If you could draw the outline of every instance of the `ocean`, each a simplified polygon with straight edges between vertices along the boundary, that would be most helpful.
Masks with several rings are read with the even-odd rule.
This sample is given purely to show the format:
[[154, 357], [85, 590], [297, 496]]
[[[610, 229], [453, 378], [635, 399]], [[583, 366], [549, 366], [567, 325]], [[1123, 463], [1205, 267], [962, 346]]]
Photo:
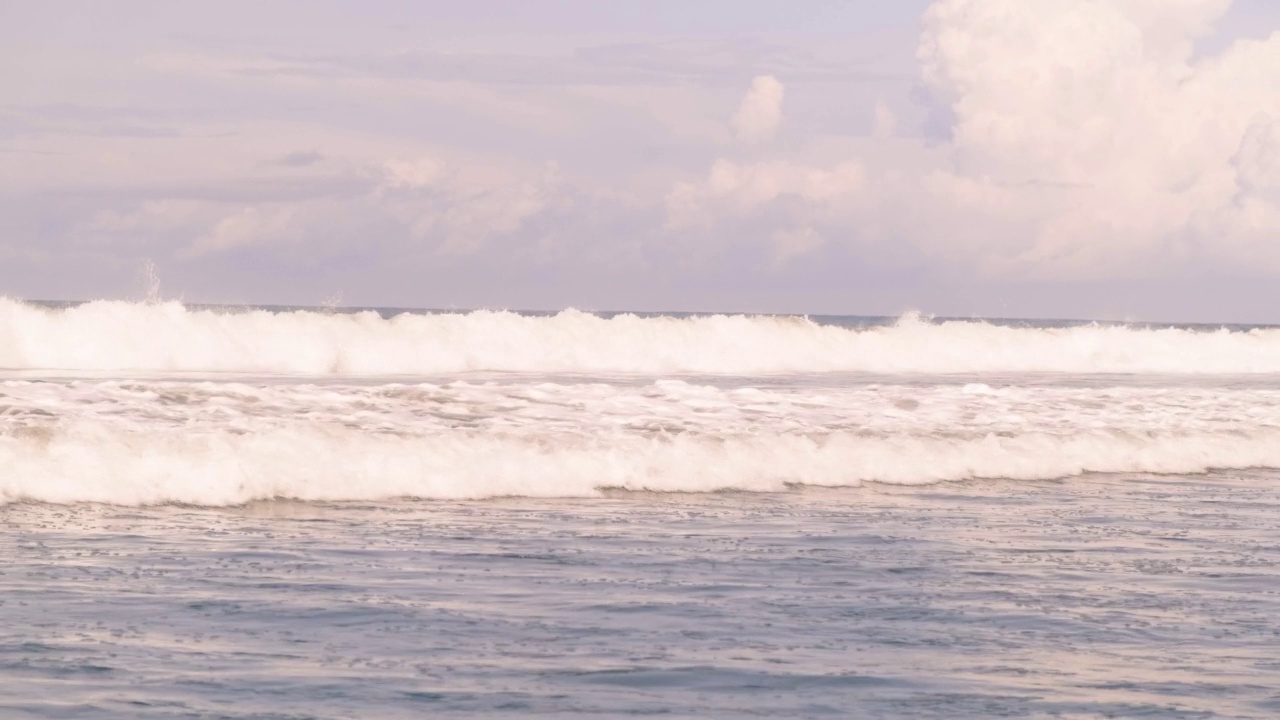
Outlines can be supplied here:
[[460, 312], [187, 306], [176, 302], [0, 303], [0, 718], [365, 718], [474, 717], [871, 718], [1064, 717], [1267, 718], [1280, 713], [1280, 328], [948, 319], [491, 311]]

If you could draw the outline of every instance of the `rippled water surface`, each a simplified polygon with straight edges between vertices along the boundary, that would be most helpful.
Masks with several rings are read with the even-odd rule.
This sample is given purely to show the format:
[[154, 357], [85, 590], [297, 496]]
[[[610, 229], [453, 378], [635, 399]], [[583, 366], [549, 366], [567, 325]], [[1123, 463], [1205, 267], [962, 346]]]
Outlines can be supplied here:
[[922, 487], [877, 486], [768, 493], [657, 494], [617, 492], [602, 498], [317, 504], [277, 501], [227, 508], [14, 504], [0, 506], [0, 715], [7, 718], [218, 717], [414, 718], [469, 714], [487, 717], [665, 715], [669, 717], [1280, 717], [1280, 492], [1274, 472], [1248, 471], [1195, 476], [1091, 475], [1051, 482], [973, 480]]

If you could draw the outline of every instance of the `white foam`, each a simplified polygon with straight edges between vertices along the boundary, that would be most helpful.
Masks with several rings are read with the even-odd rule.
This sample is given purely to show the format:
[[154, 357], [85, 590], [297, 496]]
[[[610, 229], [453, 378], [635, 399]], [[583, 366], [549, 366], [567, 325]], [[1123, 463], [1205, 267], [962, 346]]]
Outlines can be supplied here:
[[461, 314], [403, 314], [387, 320], [372, 312], [352, 314], [253, 311], [232, 313], [192, 309], [177, 303], [94, 302], [67, 309], [53, 309], [0, 299], [0, 368], [17, 370], [261, 373], [325, 375], [427, 375], [473, 371], [506, 371], [540, 373], [746, 374], [840, 372], [907, 373], [963, 373], [1008, 372], [1235, 374], [1280, 372], [1280, 330], [1214, 331], [1092, 326], [1057, 329], [1003, 327], [975, 321], [928, 323], [910, 315], [892, 326], [850, 330], [791, 317], [712, 316], [689, 318], [619, 316], [607, 319], [574, 310], [543, 318], [488, 310]]
[[408, 438], [329, 426], [299, 424], [250, 435], [231, 431], [195, 432], [173, 429], [132, 430], [87, 422], [49, 432], [32, 431], [0, 438], [0, 503], [27, 500], [61, 503], [98, 502], [126, 505], [177, 503], [219, 506], [270, 498], [313, 500], [381, 500], [399, 497], [457, 499], [505, 496], [588, 497], [607, 489], [697, 492], [727, 489], [773, 492], [794, 483], [824, 486], [854, 486], [864, 482], [923, 483], [974, 478], [1050, 479], [1090, 472], [1190, 473], [1211, 469], [1280, 465], [1280, 432], [1269, 430], [1253, 434], [1142, 434], [1096, 430], [1063, 436], [1040, 433], [972, 438], [866, 437], [846, 432], [823, 436], [765, 435], [727, 437], [614, 435], [599, 438], [508, 436], [472, 433]]
[[779, 490], [791, 483], [849, 487], [863, 482], [922, 483], [985, 477], [1044, 480], [1089, 472], [1198, 472], [1213, 468], [1280, 467], [1280, 391], [1263, 387], [1133, 387], [983, 386], [968, 384], [784, 384], [723, 387], [673, 380], [633, 383], [587, 383], [527, 381], [388, 384], [173, 381], [0, 381], [0, 501], [227, 504], [278, 497], [312, 500], [379, 500], [396, 497], [593, 496], [610, 487], [655, 491]]

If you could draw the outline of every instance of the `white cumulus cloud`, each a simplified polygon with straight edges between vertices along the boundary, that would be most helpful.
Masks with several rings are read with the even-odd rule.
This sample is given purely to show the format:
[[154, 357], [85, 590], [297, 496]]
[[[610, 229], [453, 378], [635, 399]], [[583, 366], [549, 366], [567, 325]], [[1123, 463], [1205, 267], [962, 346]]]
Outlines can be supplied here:
[[[866, 246], [887, 241], [915, 248], [915, 256], [950, 271], [1010, 277], [1092, 278], [1158, 274], [1182, 267], [1213, 265], [1226, 269], [1280, 269], [1280, 32], [1265, 40], [1239, 40], [1214, 56], [1195, 57], [1194, 46], [1231, 4], [1225, 0], [939, 0], [925, 14], [918, 54], [923, 84], [951, 119], [948, 138], [940, 145], [907, 134], [884, 105], [873, 107], [875, 133], [840, 156], [809, 151], [804, 157], [720, 158], [702, 181], [677, 183], [667, 198], [669, 220], [678, 224], [695, 217], [704, 228], [752, 212], [776, 226], [759, 230], [781, 237], [812, 237], [813, 228], [839, 224], [841, 239]], [[744, 128], [742, 117], [766, 117], [768, 86], [758, 81], [733, 123]], [[790, 243], [789, 255], [820, 245]]]
[[[1078, 0], [1052, 3], [1015, 0], [942, 0], [928, 11], [919, 53], [924, 79], [955, 115], [950, 167], [940, 167], [931, 188], [934, 205], [993, 234], [983, 263], [995, 271], [1082, 274], [1124, 273], [1204, 256], [1230, 264], [1256, 261], [1229, 250], [1232, 238], [1219, 235], [1237, 217], [1241, 200], [1264, 200], [1242, 181], [1241, 162], [1251, 166], [1249, 137], [1262, 135], [1280, 110], [1280, 34], [1264, 42], [1241, 40], [1216, 57], [1192, 59], [1192, 44], [1230, 4], [1223, 0]], [[1243, 225], [1275, 233], [1274, 214], [1256, 213]], [[1020, 216], [1024, 223], [1004, 225], [1002, 218]], [[1280, 252], [1272, 251], [1270, 262], [1280, 263]]]

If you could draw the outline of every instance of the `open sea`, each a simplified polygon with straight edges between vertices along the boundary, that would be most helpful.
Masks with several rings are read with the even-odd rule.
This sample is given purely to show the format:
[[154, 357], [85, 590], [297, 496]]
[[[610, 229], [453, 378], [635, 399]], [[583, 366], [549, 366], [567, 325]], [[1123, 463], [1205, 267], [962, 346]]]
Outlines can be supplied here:
[[0, 718], [611, 718], [655, 715], [671, 718], [1280, 718], [1280, 328], [894, 318], [418, 311], [184, 306], [178, 303], [31, 303], [0, 299]]

